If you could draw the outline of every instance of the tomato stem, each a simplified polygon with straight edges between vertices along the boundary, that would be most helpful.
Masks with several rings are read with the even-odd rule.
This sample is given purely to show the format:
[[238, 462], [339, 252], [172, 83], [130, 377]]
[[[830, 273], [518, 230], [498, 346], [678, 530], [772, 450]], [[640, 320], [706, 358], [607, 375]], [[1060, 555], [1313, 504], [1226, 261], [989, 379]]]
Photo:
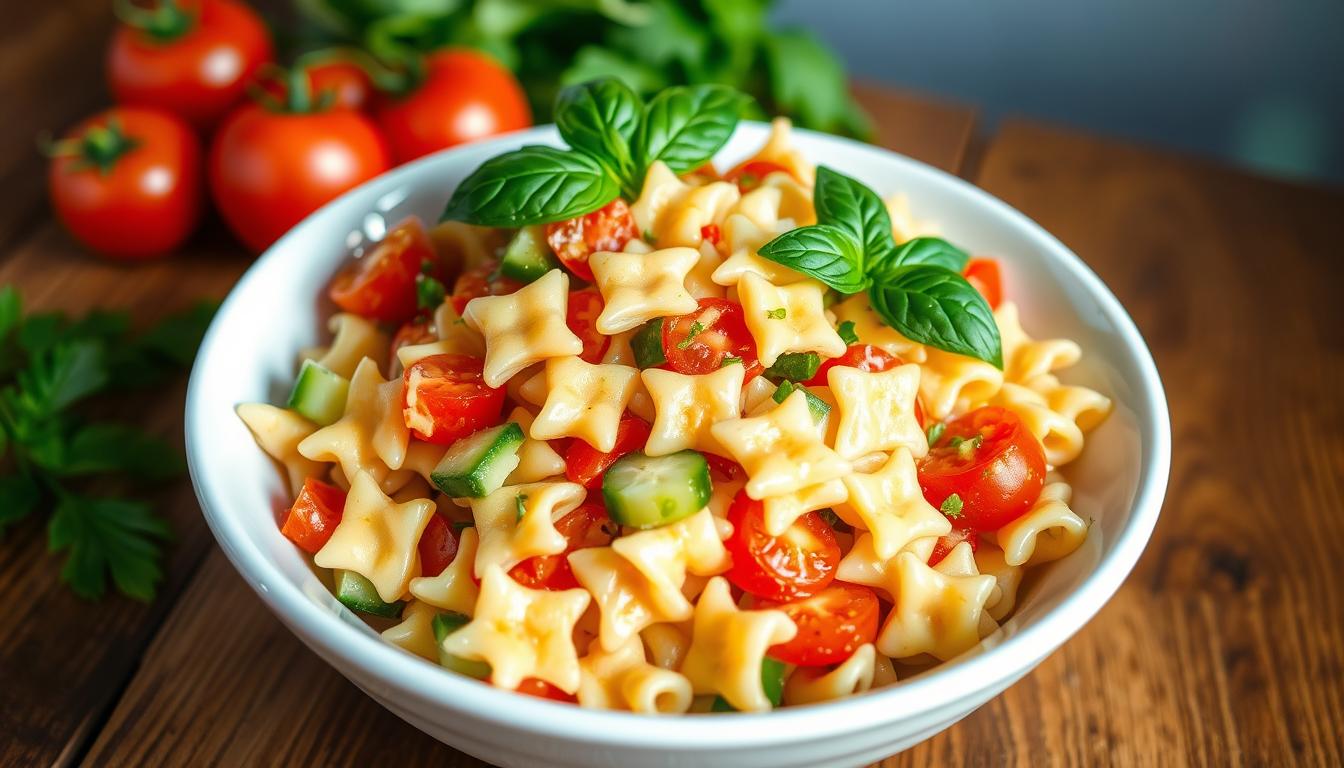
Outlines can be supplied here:
[[378, 91], [391, 94], [400, 94], [408, 91], [416, 78], [415, 74], [416, 70], [407, 60], [399, 59], [400, 65], [388, 63], [362, 49], [345, 47], [337, 47], [311, 51], [299, 57], [295, 66], [307, 69], [326, 63], [341, 62], [351, 64], [364, 72]]
[[180, 38], [192, 30], [195, 26], [196, 16], [178, 4], [177, 0], [159, 0], [147, 9], [133, 0], [114, 0], [114, 13], [121, 22], [142, 32], [154, 42], [165, 44]]
[[105, 125], [95, 125], [88, 128], [82, 135], [54, 142], [42, 142], [42, 150], [48, 157], [77, 157], [71, 168], [74, 172], [96, 167], [101, 175], [109, 174], [120, 158], [140, 146], [140, 141], [125, 134], [117, 120], [109, 119]]

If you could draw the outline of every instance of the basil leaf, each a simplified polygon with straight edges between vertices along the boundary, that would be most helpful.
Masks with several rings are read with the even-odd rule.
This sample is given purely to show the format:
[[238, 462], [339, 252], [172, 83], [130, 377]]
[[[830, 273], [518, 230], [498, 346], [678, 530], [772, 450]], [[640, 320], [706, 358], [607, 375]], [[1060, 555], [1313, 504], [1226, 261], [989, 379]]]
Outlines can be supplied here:
[[597, 160], [586, 154], [542, 146], [529, 146], [488, 160], [459, 185], [446, 207], [441, 220], [457, 220], [476, 225], [502, 227], [517, 227], [563, 220], [595, 211], [615, 199], [621, 193], [618, 184]]
[[831, 225], [820, 224], [799, 228], [782, 234], [760, 248], [758, 255], [810, 276], [843, 293], [852, 294], [863, 290], [867, 283], [862, 267], [862, 253], [860, 244], [844, 229]]
[[895, 248], [890, 217], [882, 200], [870, 189], [856, 180], [827, 167], [817, 167], [814, 201], [819, 222], [844, 228], [863, 245], [865, 264], [878, 264]]
[[629, 195], [637, 184], [634, 161], [630, 148], [639, 124], [643, 107], [642, 99], [620, 80], [609, 77], [563, 88], [557, 97], [555, 106], [556, 124], [563, 139], [572, 147], [595, 157], [617, 175]]
[[896, 268], [876, 280], [869, 290], [872, 307], [887, 324], [910, 339], [945, 351], [977, 358], [1002, 369], [1003, 365], [1000, 335], [991, 310], [983, 297], [957, 272], [931, 264], [915, 264]]
[[884, 259], [871, 262], [870, 271], [879, 276], [899, 267], [920, 264], [924, 264], [942, 267], [959, 273], [963, 271], [969, 259], [969, 254], [961, 249], [940, 238], [932, 237], [918, 237], [901, 244]]
[[747, 97], [733, 89], [720, 85], [675, 86], [664, 90], [648, 102], [634, 144], [641, 173], [654, 162], [661, 160], [675, 173], [684, 173], [693, 170], [708, 161], [727, 141], [735, 129]]

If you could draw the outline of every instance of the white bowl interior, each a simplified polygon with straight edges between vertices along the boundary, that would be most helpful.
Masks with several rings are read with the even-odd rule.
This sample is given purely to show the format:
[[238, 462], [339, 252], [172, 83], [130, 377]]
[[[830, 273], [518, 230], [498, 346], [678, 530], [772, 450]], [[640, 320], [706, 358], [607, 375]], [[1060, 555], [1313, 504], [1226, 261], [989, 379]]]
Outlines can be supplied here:
[[[352, 251], [379, 239], [387, 228], [411, 213], [433, 223], [456, 184], [483, 159], [516, 145], [557, 142], [553, 129], [541, 128], [420, 160], [364, 185], [316, 212], [264, 254], [231, 293], [212, 325], [193, 372], [187, 405], [187, 442], [192, 475], [210, 527], [242, 575], [299, 636], [346, 674], [422, 727], [438, 711], [473, 712], [473, 716], [553, 737], [660, 748], [708, 749], [814, 738], [904, 718], [966, 701], [956, 719], [1035, 665], [1095, 613], [1128, 573], [1152, 530], [1166, 484], [1169, 444], [1167, 409], [1152, 359], [1128, 316], [1096, 276], [1058, 242], [1019, 213], [961, 180], [887, 151], [800, 130], [796, 142], [811, 159], [853, 175], [883, 194], [907, 192], [916, 217], [937, 221], [948, 239], [975, 253], [1000, 258], [1007, 295], [1020, 305], [1024, 327], [1035, 337], [1067, 337], [1084, 348], [1083, 362], [1060, 378], [1098, 389], [1115, 399], [1116, 411], [1090, 436], [1083, 456], [1067, 468], [1077, 514], [1094, 522], [1085, 547], [1038, 574], [1010, 621], [974, 651], [913, 679], [842, 702], [754, 715], [659, 719], [568, 708], [491, 689], [420, 661], [385, 643], [329, 594], [299, 551], [278, 532], [277, 519], [290, 500], [280, 476], [233, 412], [240, 402], [283, 402], [294, 376], [298, 350], [325, 341], [325, 284]], [[745, 123], [719, 157], [718, 166], [728, 167], [763, 143], [766, 125]]]

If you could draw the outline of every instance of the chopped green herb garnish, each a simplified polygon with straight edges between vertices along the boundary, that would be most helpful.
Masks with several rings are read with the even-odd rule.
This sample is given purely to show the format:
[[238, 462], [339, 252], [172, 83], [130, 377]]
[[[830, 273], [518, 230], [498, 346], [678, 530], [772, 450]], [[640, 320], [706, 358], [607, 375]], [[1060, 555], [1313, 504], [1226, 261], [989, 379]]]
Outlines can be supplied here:
[[787, 315], [787, 311], [785, 307], [780, 307], [766, 311], [767, 319], [785, 319]]
[[858, 343], [859, 339], [855, 329], [855, 323], [852, 321], [845, 321], [840, 323], [837, 329], [837, 333], [844, 342], [848, 345], [852, 345]]
[[420, 273], [416, 276], [415, 285], [416, 289], [417, 307], [420, 311], [431, 312], [435, 310], [442, 304], [446, 297], [446, 289], [443, 283], [433, 276], [434, 265], [428, 260], [424, 260], [421, 265]]
[[935, 445], [944, 433], [946, 428], [946, 424], [942, 422], [936, 422], [928, 427], [926, 434], [928, 443], [931, 447]]
[[743, 360], [741, 357], [733, 356], [725, 356], [721, 361], [720, 367], [735, 364], [743, 364]]
[[657, 239], [656, 236], [652, 230], [645, 229], [642, 235], [643, 240], [647, 243], [651, 245], [655, 244]]
[[958, 439], [954, 446], [957, 449], [959, 457], [964, 460], [970, 459], [974, 453], [983, 443], [983, 436], [977, 434], [973, 438], [967, 439]]
[[524, 517], [526, 513], [526, 502], [529, 497], [525, 494], [518, 493], [515, 498], [517, 519], [520, 522]]
[[687, 336], [675, 345], [679, 350], [684, 350], [689, 347], [696, 336], [706, 330], [705, 326], [698, 321], [693, 321], [687, 332]]
[[947, 517], [955, 519], [963, 516], [963, 502], [958, 494], [954, 493], [945, 498], [940, 507], [940, 511]]

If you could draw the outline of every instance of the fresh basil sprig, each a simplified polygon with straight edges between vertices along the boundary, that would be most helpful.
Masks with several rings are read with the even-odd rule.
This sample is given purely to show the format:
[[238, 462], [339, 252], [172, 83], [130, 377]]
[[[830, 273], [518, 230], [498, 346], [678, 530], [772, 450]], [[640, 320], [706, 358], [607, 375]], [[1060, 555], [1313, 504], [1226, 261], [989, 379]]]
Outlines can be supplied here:
[[533, 145], [489, 159], [457, 187], [441, 218], [485, 226], [514, 227], [558, 221], [596, 211], [620, 196], [637, 197], [649, 166], [660, 160], [680, 174], [708, 162], [730, 137], [748, 98], [731, 88], [720, 85], [679, 86], [663, 90], [646, 105], [628, 86], [614, 78], [604, 78], [564, 88], [555, 101], [555, 118], [558, 129], [570, 150]]
[[846, 295], [867, 291], [872, 307], [886, 323], [911, 340], [943, 350], [976, 358], [1002, 368], [1002, 344], [989, 304], [961, 274], [969, 258], [966, 252], [940, 238], [920, 237], [897, 246], [894, 241], [890, 218], [879, 196], [861, 183], [824, 166], [818, 168], [813, 199], [819, 223], [785, 232], [760, 248], [759, 255], [810, 276]]

